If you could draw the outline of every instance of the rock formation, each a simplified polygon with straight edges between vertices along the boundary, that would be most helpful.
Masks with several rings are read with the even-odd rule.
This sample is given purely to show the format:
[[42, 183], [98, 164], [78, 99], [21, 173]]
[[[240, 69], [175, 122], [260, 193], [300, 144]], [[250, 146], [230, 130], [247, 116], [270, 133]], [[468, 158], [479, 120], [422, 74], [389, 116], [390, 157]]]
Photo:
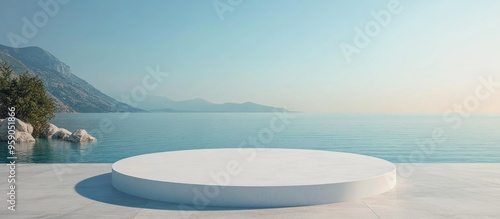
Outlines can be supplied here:
[[97, 140], [96, 138], [87, 133], [87, 131], [83, 129], [79, 129], [72, 133], [66, 129], [62, 128], [59, 128], [53, 124], [49, 123], [46, 128], [44, 134], [46, 138], [52, 139], [56, 139], [78, 143], [79, 142], [92, 142]]
[[73, 132], [69, 138], [69, 141], [74, 142], [89, 142], [96, 141], [96, 138], [90, 135], [85, 131], [87, 130], [82, 129], [79, 129], [74, 132], [74, 134]]
[[[92, 142], [98, 140], [89, 134], [83, 129], [79, 129], [72, 133], [66, 129], [62, 128], [59, 128], [53, 124], [48, 123], [43, 133], [42, 137], [50, 139], [56, 139], [65, 141], [69, 141], [77, 143], [80, 142]], [[32, 136], [33, 131], [33, 127], [28, 123], [26, 123], [16, 118], [15, 123], [15, 141], [19, 143], [22, 142], [35, 142], [35, 140]], [[8, 131], [8, 119], [0, 119], [0, 141], [7, 141], [9, 136]]]
[[[14, 123], [15, 127], [15, 131], [14, 138], [16, 142], [35, 142], [35, 140], [32, 136], [33, 128], [31, 125], [20, 120], [16, 119]], [[0, 122], [0, 140], [3, 141], [8, 141], [9, 131], [8, 127], [9, 125], [8, 119], [2, 119]]]

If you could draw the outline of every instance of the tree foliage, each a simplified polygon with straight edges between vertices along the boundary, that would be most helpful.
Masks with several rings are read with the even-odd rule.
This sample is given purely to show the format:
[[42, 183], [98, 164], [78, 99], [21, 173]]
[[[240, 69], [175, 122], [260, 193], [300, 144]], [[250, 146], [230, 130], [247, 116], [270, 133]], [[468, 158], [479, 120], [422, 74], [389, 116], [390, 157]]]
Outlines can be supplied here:
[[4, 118], [8, 117], [8, 107], [15, 107], [16, 117], [17, 118], [32, 125], [33, 127], [33, 137], [39, 137], [42, 133], [47, 124], [50, 119], [54, 118], [55, 114], [55, 106], [52, 100], [47, 95], [42, 80], [34, 76], [30, 76], [27, 74], [23, 74], [18, 77], [14, 77], [13, 71], [7, 63], [0, 61], [0, 118]]

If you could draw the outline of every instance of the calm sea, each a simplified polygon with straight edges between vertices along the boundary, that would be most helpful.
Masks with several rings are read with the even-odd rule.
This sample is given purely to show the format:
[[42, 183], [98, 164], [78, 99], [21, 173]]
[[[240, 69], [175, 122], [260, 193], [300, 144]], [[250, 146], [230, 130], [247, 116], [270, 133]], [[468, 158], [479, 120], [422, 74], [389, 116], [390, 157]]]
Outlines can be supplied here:
[[[97, 143], [85, 144], [74, 144], [62, 141], [39, 139], [36, 143], [17, 145], [18, 162], [31, 163], [111, 163], [123, 158], [148, 153], [192, 149], [242, 147], [253, 147], [292, 148], [349, 152], [373, 156], [396, 162], [500, 162], [500, 115], [477, 115], [464, 119], [459, 126], [455, 121], [446, 123], [441, 115], [400, 115], [322, 114], [294, 113], [295, 118], [284, 118], [272, 113], [143, 113], [127, 114], [112, 113], [108, 114], [58, 114], [52, 122], [59, 127], [63, 127], [71, 131], [84, 128], [98, 138]], [[7, 143], [0, 142], [0, 162], [7, 162]]]

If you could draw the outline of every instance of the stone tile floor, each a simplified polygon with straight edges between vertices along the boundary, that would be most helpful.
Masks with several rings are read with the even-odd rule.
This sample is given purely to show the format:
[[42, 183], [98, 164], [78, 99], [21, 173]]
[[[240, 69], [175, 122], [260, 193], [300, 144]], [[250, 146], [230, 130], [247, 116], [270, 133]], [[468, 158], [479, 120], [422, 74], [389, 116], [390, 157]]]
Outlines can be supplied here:
[[[500, 163], [478, 164], [474, 163], [448, 164], [417, 164], [411, 176], [405, 177], [398, 175], [398, 184], [393, 190], [378, 196], [356, 201], [323, 205], [287, 208], [253, 209], [241, 209], [207, 208], [200, 211], [179, 210], [180, 205], [147, 200], [126, 195], [114, 189], [111, 184], [111, 164], [18, 164], [17, 169], [17, 212], [7, 211], [7, 204], [4, 200], [4, 206], [0, 211], [0, 219], [33, 218], [194, 218], [253, 218], [282, 218], [286, 219], [303, 218], [456, 218], [500, 218]], [[5, 164], [0, 170], [0, 192], [7, 201], [8, 183], [8, 168]]]

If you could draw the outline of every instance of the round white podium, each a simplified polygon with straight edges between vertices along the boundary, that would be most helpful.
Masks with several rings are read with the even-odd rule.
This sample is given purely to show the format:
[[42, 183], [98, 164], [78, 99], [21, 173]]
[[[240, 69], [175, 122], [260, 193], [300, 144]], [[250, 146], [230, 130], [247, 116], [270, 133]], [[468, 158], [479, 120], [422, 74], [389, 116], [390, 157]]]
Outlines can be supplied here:
[[128, 158], [118, 161], [112, 165], [112, 184], [118, 190], [131, 195], [154, 200], [197, 206], [252, 207], [282, 207], [312, 205], [346, 201], [364, 198], [380, 194], [389, 190], [396, 185], [396, 168], [394, 164], [378, 158], [350, 153], [310, 150], [258, 148], [229, 148], [225, 149], [212, 149], [177, 151], [148, 154]]

